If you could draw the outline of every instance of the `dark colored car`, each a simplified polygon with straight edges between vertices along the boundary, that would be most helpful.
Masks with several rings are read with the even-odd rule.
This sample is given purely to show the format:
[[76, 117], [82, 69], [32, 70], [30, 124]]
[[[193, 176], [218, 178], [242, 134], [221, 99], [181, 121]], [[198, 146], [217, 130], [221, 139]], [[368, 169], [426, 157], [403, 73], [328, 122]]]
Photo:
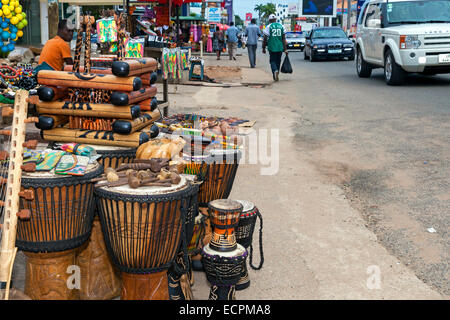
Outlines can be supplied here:
[[355, 55], [354, 42], [350, 39], [342, 29], [338, 27], [320, 27], [315, 29], [314, 29], [307, 35], [304, 53], [304, 59], [314, 61], [321, 59], [340, 58], [338, 59], [348, 58], [348, 60], [355, 60]]
[[305, 35], [301, 32], [286, 32], [286, 36], [285, 34], [287, 45], [287, 49], [290, 50], [299, 50], [303, 51], [303, 50], [305, 46]]

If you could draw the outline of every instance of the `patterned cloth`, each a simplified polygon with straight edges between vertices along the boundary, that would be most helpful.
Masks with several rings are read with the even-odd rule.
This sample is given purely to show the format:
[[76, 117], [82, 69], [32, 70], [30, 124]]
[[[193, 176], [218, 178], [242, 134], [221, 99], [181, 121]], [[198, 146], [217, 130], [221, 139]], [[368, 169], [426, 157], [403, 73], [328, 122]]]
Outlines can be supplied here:
[[100, 43], [113, 42], [117, 41], [117, 28], [115, 20], [110, 18], [111, 19], [101, 19], [97, 21], [97, 28], [98, 40]]
[[222, 31], [215, 31], [213, 35], [213, 50], [216, 51], [222, 51], [224, 47], [224, 36]]

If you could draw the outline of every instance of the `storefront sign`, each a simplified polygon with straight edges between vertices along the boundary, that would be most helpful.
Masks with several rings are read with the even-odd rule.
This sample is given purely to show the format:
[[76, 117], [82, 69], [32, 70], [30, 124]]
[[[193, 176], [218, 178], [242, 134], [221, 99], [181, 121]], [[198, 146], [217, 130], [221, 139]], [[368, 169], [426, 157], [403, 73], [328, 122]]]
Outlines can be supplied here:
[[207, 8], [207, 18], [209, 22], [221, 22], [221, 12], [220, 8]]

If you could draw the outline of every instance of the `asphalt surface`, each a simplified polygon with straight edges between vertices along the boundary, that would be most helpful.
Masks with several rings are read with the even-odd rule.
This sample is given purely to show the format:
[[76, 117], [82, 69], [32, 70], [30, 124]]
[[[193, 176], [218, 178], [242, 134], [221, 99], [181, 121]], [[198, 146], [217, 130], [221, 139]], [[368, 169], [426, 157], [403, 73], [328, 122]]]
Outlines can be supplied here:
[[280, 75], [279, 94], [293, 96], [298, 105], [291, 106], [300, 113], [295, 128], [295, 144], [325, 178], [343, 188], [353, 207], [357, 208], [365, 220], [369, 229], [375, 232], [379, 241], [394, 255], [413, 270], [418, 277], [444, 295], [450, 295], [450, 279], [449, 264], [450, 252], [449, 229], [450, 207], [450, 75], [427, 76], [413, 75], [409, 77], [406, 84], [400, 87], [390, 87], [385, 84], [382, 69], [374, 70], [372, 77], [368, 79], [357, 78], [354, 61], [331, 61], [311, 62], [303, 60], [303, 53], [291, 51], [290, 58], [295, 72], [291, 75]]

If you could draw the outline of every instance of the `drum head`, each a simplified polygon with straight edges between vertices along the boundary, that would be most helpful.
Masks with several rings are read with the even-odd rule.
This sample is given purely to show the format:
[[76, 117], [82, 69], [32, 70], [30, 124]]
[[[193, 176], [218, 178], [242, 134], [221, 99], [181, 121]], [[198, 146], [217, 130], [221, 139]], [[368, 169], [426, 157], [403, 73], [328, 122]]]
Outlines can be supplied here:
[[99, 187], [99, 189], [120, 194], [129, 195], [149, 195], [147, 196], [156, 195], [160, 195], [169, 194], [187, 188], [188, 185], [186, 177], [181, 176], [181, 179], [179, 183], [175, 185], [174, 184], [169, 187], [152, 186], [140, 187], [135, 189], [131, 188], [128, 184], [123, 186], [109, 187], [105, 186], [103, 187]]
[[246, 200], [234, 200], [242, 204], [243, 208], [242, 213], [246, 213], [254, 210], [255, 206], [254, 203], [251, 202]]
[[242, 245], [238, 244], [235, 250], [227, 252], [218, 251], [214, 250], [211, 248], [209, 243], [208, 242], [202, 249], [205, 254], [212, 256], [220, 256], [226, 258], [230, 258], [243, 256], [246, 252], [247, 251]]
[[228, 199], [218, 199], [216, 200], [210, 201], [208, 205], [211, 209], [215, 209], [219, 211], [230, 211], [234, 212], [238, 211], [242, 211], [243, 205], [240, 203], [234, 200]]

